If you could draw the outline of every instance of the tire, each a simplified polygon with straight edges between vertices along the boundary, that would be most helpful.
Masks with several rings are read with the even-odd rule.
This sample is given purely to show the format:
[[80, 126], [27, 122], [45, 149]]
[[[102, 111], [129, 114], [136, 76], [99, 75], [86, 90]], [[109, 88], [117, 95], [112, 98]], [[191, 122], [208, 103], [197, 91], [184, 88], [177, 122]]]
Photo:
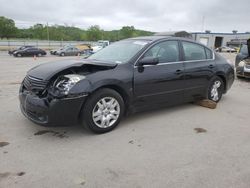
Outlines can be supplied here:
[[16, 57], [22, 57], [22, 54], [18, 53], [17, 55], [16, 53]]
[[60, 56], [65, 56], [65, 53], [61, 53]]
[[[112, 89], [104, 88], [105, 89], [100, 89], [98, 90], [89, 97], [84, 106], [82, 112], [82, 122], [86, 129], [87, 129], [95, 133], [104, 133], [108, 132], [112, 130], [118, 125], [122, 118], [124, 113], [125, 109], [124, 101], [120, 94], [113, 90]], [[109, 104], [111, 102], [113, 105]]]
[[222, 95], [224, 91], [224, 84], [223, 80], [219, 77], [217, 76], [212, 79], [211, 79], [208, 89], [207, 97], [208, 99], [213, 101], [217, 103], [218, 102], [221, 100]]
[[43, 55], [40, 53], [38, 53], [38, 57], [41, 57]]

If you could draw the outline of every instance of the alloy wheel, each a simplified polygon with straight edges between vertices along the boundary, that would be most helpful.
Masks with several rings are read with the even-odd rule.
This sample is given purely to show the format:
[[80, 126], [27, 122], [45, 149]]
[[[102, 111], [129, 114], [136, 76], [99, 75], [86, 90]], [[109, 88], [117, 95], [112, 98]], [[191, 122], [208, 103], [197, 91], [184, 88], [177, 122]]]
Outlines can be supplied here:
[[118, 119], [120, 115], [120, 107], [119, 103], [115, 98], [111, 97], [104, 97], [97, 102], [92, 112], [92, 118], [95, 125], [101, 128], [106, 128], [110, 127], [115, 124]]
[[221, 81], [217, 80], [213, 83], [213, 84], [211, 88], [210, 95], [211, 95], [211, 99], [216, 102], [219, 100], [219, 89], [221, 85]]

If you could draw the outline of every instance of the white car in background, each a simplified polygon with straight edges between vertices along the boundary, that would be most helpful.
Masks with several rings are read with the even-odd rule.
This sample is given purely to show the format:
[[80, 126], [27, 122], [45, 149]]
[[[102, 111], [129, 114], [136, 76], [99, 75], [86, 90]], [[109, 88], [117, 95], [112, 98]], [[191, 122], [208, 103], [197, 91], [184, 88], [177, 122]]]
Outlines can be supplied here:
[[230, 52], [233, 53], [238, 51], [234, 48], [226, 46], [221, 46], [223, 47], [216, 48], [215, 51], [218, 52]]
[[95, 53], [100, 50], [104, 48], [110, 44], [110, 42], [106, 40], [99, 40], [97, 44], [91, 47], [92, 48], [92, 52]]

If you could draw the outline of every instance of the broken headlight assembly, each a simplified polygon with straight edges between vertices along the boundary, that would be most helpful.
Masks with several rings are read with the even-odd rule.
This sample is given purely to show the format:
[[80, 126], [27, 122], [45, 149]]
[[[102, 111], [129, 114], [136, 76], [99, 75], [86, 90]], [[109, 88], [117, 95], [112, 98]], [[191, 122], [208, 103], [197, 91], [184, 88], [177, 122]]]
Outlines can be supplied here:
[[85, 76], [78, 75], [74, 74], [70, 74], [68, 75], [63, 75], [58, 77], [51, 85], [49, 89], [49, 93], [56, 97], [60, 97], [59, 98], [63, 97], [68, 96], [71, 89], [72, 88], [80, 81], [86, 78], [85, 77]]

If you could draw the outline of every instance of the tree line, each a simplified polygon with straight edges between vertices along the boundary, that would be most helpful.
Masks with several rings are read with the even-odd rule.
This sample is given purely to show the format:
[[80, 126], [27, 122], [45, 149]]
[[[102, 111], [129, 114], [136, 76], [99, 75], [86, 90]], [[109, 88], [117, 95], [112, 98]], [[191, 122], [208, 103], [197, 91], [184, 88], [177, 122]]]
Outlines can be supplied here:
[[49, 40], [72, 41], [91, 41], [104, 40], [115, 41], [127, 38], [133, 37], [144, 36], [148, 36], [153, 34], [153, 32], [135, 29], [134, 26], [124, 26], [119, 30], [106, 31], [100, 28], [100, 26], [96, 25], [90, 26], [87, 30], [72, 26], [53, 25], [51, 26], [40, 24], [39, 23], [25, 29], [21, 29], [16, 27], [14, 20], [1, 16], [0, 17], [0, 39], [7, 38], [7, 39], [14, 38], [30, 39]]

